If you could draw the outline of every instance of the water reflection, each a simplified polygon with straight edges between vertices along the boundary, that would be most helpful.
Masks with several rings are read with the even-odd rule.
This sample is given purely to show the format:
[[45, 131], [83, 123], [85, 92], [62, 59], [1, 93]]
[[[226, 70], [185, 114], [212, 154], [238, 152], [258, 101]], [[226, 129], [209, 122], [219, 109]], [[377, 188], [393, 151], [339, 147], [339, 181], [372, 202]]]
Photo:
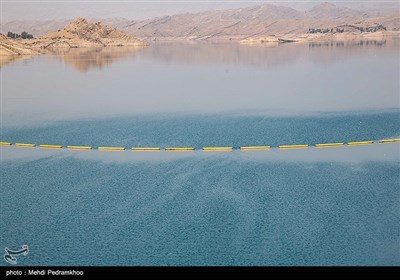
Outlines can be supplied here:
[[9, 64], [19, 59], [28, 59], [30, 58], [19, 56], [0, 56], [0, 69]]
[[225, 44], [207, 43], [159, 43], [143, 48], [72, 49], [62, 52], [38, 56], [29, 63], [16, 62], [3, 69], [3, 126], [72, 119], [122, 116], [139, 114], [178, 113], [200, 114], [233, 112], [256, 113], [271, 115], [290, 115], [314, 112], [335, 112], [366, 110], [383, 110], [399, 107], [399, 74], [398, 53], [399, 41], [388, 39], [361, 43], [357, 41], [322, 44], [285, 44], [274, 47], [241, 45], [236, 43]]
[[237, 43], [223, 44], [212, 43], [182, 44], [167, 44], [158, 44], [144, 51], [142, 55], [148, 59], [160, 61], [170, 64], [200, 64], [223, 65], [241, 65], [258, 67], [263, 66], [270, 66], [291, 63], [301, 56], [303, 49], [295, 46], [254, 46], [242, 45]]
[[[371, 46], [382, 47], [387, 45], [387, 41], [388, 40], [385, 39], [381, 40], [362, 40], [346, 41], [342, 41], [322, 42], [311, 42], [308, 44], [310, 48], [321, 47], [350, 47], [367, 46]], [[389, 46], [393, 45], [394, 44], [393, 40], [390, 40]]]
[[54, 57], [58, 59], [67, 65], [72, 66], [76, 70], [81, 73], [85, 73], [93, 69], [102, 69], [108, 66], [117, 61], [133, 57], [134, 56], [143, 49], [143, 47], [135, 46], [129, 46], [125, 47], [116, 47], [94, 48], [76, 48], [53, 50], [49, 52], [54, 55]]
[[[83, 48], [76, 48], [52, 50], [46, 50], [46, 53], [57, 59], [81, 73], [86, 73], [92, 70], [106, 68], [115, 62], [139, 57], [169, 64], [190, 64], [239, 65], [253, 67], [268, 67], [289, 64], [305, 56], [311, 57], [313, 63], [325, 65], [357, 55], [379, 52], [384, 53], [397, 53], [399, 46], [399, 40], [394, 37], [380, 40], [362, 40], [282, 44], [272, 45], [243, 45], [236, 42], [228, 43], [196, 42], [166, 43], [155, 43], [148, 47], [137, 47], [133, 46], [125, 47]], [[19, 56], [0, 57], [0, 66], [4, 66], [12, 62], [25, 57]]]
[[356, 55], [369, 54], [377, 52], [386, 53], [397, 53], [399, 42], [395, 39], [391, 38], [380, 40], [362, 40], [346, 41], [324, 42], [300, 43], [292, 43], [276, 45], [244, 45], [236, 43], [183, 43], [179, 44], [163, 43], [157, 43], [143, 51], [142, 55], [149, 59], [160, 61], [170, 64], [197, 64], [230, 65], [240, 65], [254, 67], [267, 67], [283, 65], [292, 63], [306, 56], [312, 57], [314, 63], [325, 65], [328, 63], [334, 63], [339, 60], [345, 60], [352, 56]]

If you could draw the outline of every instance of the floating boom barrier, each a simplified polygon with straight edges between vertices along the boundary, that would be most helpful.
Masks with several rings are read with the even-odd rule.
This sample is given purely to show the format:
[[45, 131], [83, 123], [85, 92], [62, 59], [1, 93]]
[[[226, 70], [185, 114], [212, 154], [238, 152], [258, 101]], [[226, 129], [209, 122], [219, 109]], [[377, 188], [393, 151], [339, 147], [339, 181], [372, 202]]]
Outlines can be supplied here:
[[90, 146], [67, 146], [67, 149], [74, 150], [90, 150], [93, 148]]
[[395, 138], [397, 139], [387, 139], [379, 140], [379, 143], [389, 143], [400, 142], [400, 138]]
[[205, 151], [232, 151], [233, 149], [233, 147], [203, 147], [202, 150]]
[[42, 144], [38, 146], [41, 148], [52, 149], [60, 149], [64, 148], [60, 145], [46, 144]]
[[344, 145], [344, 143], [325, 143], [321, 144], [316, 144], [315, 147], [320, 148], [336, 147], [339, 147]]
[[134, 147], [130, 149], [133, 151], [159, 151], [162, 149], [158, 147]]
[[35, 144], [25, 143], [15, 143], [15, 146], [20, 147], [27, 147], [32, 148], [37, 146]]
[[192, 147], [168, 147], [164, 149], [166, 150], [164, 151], [193, 151], [196, 149]]
[[[129, 148], [123, 147], [101, 146], [96, 148], [91, 146], [83, 146], [71, 145], [65, 146], [53, 144], [44, 144], [24, 143], [0, 142], [0, 146], [12, 146], [24, 148], [37, 148], [37, 147], [45, 149], [64, 149], [81, 151], [88, 150], [111, 151], [121, 151], [130, 150], [136, 152], [162, 151], [161, 150], [172, 152], [185, 152], [199, 150], [193, 147], [168, 147], [164, 148], [158, 147], [135, 147]], [[277, 146], [276, 148], [283, 150], [300, 149], [306, 149], [310, 147], [321, 148], [343, 147], [346, 146], [359, 146], [377, 144], [400, 143], [400, 138], [394, 138], [392, 139], [383, 139], [375, 141], [371, 140], [365, 141], [356, 141], [344, 143], [340, 142], [334, 143], [320, 143], [313, 145], [304, 144], [282, 145]], [[200, 150], [207, 152], [218, 152], [238, 150], [241, 151], [267, 151], [275, 147], [268, 146], [241, 146], [237, 147], [225, 146], [213, 146], [211, 147], [204, 147]]]
[[374, 144], [374, 141], [360, 141], [356, 142], [348, 142], [348, 145], [351, 146], [363, 145], [367, 145]]
[[13, 143], [7, 142], [0, 142], [0, 146], [11, 146], [12, 144]]
[[268, 150], [272, 147], [268, 146], [243, 146], [239, 148], [240, 150], [245, 151], [255, 151], [264, 150]]
[[101, 151], [123, 151], [126, 149], [123, 147], [98, 147], [97, 149]]
[[281, 149], [302, 149], [310, 147], [308, 146], [310, 145], [302, 144], [300, 145], [282, 145], [278, 146], [280, 150]]

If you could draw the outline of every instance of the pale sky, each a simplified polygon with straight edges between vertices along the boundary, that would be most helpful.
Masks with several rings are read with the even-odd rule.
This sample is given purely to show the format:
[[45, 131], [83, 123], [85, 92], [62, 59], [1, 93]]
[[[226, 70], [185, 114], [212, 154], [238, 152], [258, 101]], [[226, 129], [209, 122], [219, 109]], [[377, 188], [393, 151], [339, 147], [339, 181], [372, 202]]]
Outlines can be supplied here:
[[[121, 17], [134, 20], [140, 20], [154, 17], [186, 12], [196, 12], [217, 9], [233, 8], [256, 5], [266, 3], [289, 6], [299, 10], [306, 10], [321, 2], [327, 2], [318, 0], [302, 1], [288, 1], [284, 0], [266, 1], [241, 1], [229, 0], [223, 1], [201, 0], [192, 1], [184, 0], [158, 0], [154, 1], [150, 0], [136, 1], [132, 0], [118, 1], [108, 1], [90, 0], [80, 1], [72, 0], [68, 1], [56, 0], [49, 1], [43, 0], [33, 0], [29, 1], [17, 0], [2, 0], [1, 12], [2, 16], [2, 22], [14, 20], [40, 20], [63, 19], [69, 19], [81, 16], [89, 18], [106, 18]], [[328, 2], [338, 5], [350, 7], [358, 9], [379, 8], [385, 6], [395, 7], [399, 5], [399, 0], [391, 1], [338, 1], [332, 0]]]

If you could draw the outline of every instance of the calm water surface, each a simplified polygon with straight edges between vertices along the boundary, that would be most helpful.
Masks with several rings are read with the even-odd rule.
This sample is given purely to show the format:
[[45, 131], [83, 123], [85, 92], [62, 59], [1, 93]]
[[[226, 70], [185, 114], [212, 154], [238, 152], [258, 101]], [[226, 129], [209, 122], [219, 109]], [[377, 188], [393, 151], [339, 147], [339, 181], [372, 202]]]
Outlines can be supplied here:
[[[377, 144], [371, 146], [281, 151], [210, 153], [197, 152], [187, 153], [79, 152], [1, 147], [0, 248], [18, 248], [25, 243], [30, 246], [29, 255], [17, 258], [21, 265], [400, 265], [400, 204], [400, 144]], [[399, 41], [390, 39], [382, 41], [288, 45], [273, 48], [232, 44], [157, 44], [144, 49], [114, 49], [76, 50], [15, 61], [2, 66], [2, 120], [1, 141], [100, 146], [213, 146], [270, 145], [357, 141], [399, 137]]]

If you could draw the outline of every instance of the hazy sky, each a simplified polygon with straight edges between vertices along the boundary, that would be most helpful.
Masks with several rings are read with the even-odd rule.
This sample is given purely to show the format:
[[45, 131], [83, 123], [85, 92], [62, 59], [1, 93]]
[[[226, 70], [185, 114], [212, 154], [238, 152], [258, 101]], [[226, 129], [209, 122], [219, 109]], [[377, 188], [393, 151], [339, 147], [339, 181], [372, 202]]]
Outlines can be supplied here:
[[[17, 0], [2, 0], [2, 6], [1, 13], [3, 22], [14, 20], [32, 20], [63, 19], [69, 19], [81, 16], [89, 18], [102, 18], [123, 17], [129, 19], [144, 19], [157, 16], [168, 15], [185, 12], [195, 12], [216, 9], [233, 8], [256, 5], [266, 3], [289, 6], [301, 10], [306, 10], [317, 4], [325, 1], [316, 0], [302, 1], [288, 1], [284, 0], [266, 1], [243, 1], [227, 0], [223, 1], [201, 0], [192, 1], [186, 0], [158, 0], [154, 1], [148, 0], [136, 1], [132, 0], [118, 1], [108, 1], [90, 0], [80, 1], [72, 0], [68, 1], [56, 0], [49, 1], [43, 0], [33, 0], [29, 1]], [[338, 1], [332, 0], [328, 2], [338, 5], [356, 8], [366, 8], [388, 6], [394, 7], [399, 4], [399, 0], [389, 1]]]

